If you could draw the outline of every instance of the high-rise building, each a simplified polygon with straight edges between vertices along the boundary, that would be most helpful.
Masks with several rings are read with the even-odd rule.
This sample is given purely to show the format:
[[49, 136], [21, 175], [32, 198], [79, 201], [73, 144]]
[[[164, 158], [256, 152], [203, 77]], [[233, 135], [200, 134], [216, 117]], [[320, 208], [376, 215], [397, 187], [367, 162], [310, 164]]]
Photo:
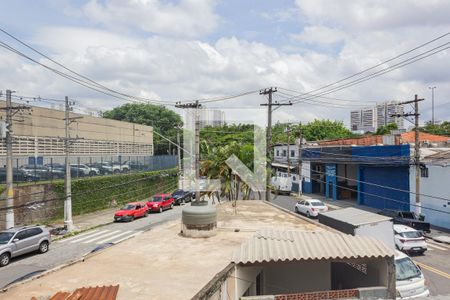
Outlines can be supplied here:
[[373, 107], [369, 107], [358, 110], [354, 110], [350, 112], [350, 122], [352, 131], [356, 131], [373, 132], [377, 130], [380, 126], [384, 126], [391, 123], [396, 123], [400, 130], [404, 129], [404, 121], [402, 117], [391, 116], [394, 114], [403, 114], [403, 106], [395, 101], [387, 101], [376, 105]]

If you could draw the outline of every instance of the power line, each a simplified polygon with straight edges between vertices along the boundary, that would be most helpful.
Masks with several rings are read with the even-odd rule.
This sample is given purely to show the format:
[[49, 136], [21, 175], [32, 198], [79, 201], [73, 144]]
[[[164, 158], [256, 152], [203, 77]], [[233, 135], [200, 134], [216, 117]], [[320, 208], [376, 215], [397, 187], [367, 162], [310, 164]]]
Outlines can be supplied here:
[[[346, 77], [334, 82], [327, 84], [323, 86], [307, 92], [300, 94], [299, 96], [309, 95], [310, 94], [327, 88], [333, 86], [337, 84], [365, 73], [369, 71], [377, 68], [387, 63], [395, 60], [399, 58], [415, 51], [416, 50], [428, 45], [449, 35], [450, 35], [450, 31], [446, 33], [422, 44], [409, 50], [391, 58], [375, 65], [358, 72]], [[319, 95], [322, 96], [323, 94]]]
[[430, 50], [424, 52], [420, 54], [383, 69], [347, 83], [325, 91], [317, 94], [314, 94], [308, 97], [302, 98], [297, 99], [299, 100], [292, 101], [292, 103], [297, 103], [303, 100], [304, 101], [312, 99], [338, 91], [358, 84], [369, 80], [403, 67], [426, 58], [446, 50], [450, 48], [450, 47], [446, 47], [442, 49], [438, 49], [450, 44], [450, 42], [441, 45]]

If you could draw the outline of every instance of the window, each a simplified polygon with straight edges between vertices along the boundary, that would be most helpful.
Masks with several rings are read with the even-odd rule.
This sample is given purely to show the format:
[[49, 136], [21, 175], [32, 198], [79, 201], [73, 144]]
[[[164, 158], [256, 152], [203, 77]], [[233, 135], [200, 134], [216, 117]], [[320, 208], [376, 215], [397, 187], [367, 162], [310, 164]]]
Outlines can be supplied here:
[[30, 237], [33, 236], [41, 234], [43, 232], [41, 228], [33, 228], [31, 229], [30, 230], [29, 228], [28, 233]]
[[281, 150], [283, 151], [283, 155], [281, 156], [286, 157], [287, 155], [287, 150]]
[[290, 157], [295, 157], [295, 150], [290, 150]]
[[276, 156], [280, 156], [279, 151], [280, 150], [276, 150]]
[[23, 240], [32, 236], [32, 232], [31, 230], [33, 229], [30, 229], [21, 231], [19, 233], [18, 232], [15, 238], [20, 239], [18, 240]]
[[427, 169], [427, 167], [423, 167], [420, 169], [421, 173], [421, 177], [427, 177], [425, 178], [429, 177], [428, 167]]
[[293, 178], [293, 181], [296, 181], [296, 176], [293, 176], [292, 180]]

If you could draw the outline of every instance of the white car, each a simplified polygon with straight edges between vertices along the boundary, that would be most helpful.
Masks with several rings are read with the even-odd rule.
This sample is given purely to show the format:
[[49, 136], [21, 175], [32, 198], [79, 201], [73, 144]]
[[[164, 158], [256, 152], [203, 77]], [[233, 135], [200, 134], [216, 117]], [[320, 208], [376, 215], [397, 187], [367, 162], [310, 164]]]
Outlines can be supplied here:
[[311, 199], [309, 200], [304, 200], [298, 201], [295, 205], [295, 212], [304, 214], [308, 217], [317, 217], [319, 213], [325, 212], [328, 211], [328, 207], [322, 202], [319, 200], [315, 199]]
[[405, 254], [399, 251], [395, 251], [395, 260], [396, 282], [396, 299], [405, 299], [418, 298], [422, 299], [429, 296], [429, 291], [425, 283], [425, 279], [423, 274], [420, 268]]
[[422, 254], [427, 250], [427, 244], [424, 237], [423, 237], [422, 233], [410, 227], [403, 225], [397, 224], [393, 224], [394, 235], [394, 239], [396, 248], [404, 252], [414, 252]]

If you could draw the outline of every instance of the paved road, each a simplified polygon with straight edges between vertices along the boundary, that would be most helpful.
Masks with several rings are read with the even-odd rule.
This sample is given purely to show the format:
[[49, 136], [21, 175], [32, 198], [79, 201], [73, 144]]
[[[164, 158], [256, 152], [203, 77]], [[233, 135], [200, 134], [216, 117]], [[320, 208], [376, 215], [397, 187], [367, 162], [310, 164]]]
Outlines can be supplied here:
[[115, 223], [103, 226], [72, 237], [56, 241], [51, 244], [49, 252], [41, 255], [37, 254], [26, 255], [12, 260], [10, 265], [0, 269], [0, 287], [4, 287], [11, 283], [25, 279], [27, 277], [69, 262], [79, 259], [96, 248], [107, 243], [117, 243], [124, 239], [130, 238], [143, 232], [158, 224], [180, 218], [181, 214], [181, 207], [175, 205], [174, 209], [165, 211], [162, 213], [154, 213], [145, 218], [137, 219], [129, 223]]
[[[427, 238], [428, 250], [424, 255], [418, 256], [412, 256], [412, 258], [421, 268], [425, 276], [431, 295], [435, 296], [440, 295], [450, 295], [450, 245], [439, 243]], [[294, 204], [299, 199], [291, 196], [277, 196], [271, 202], [289, 210], [294, 211]]]

